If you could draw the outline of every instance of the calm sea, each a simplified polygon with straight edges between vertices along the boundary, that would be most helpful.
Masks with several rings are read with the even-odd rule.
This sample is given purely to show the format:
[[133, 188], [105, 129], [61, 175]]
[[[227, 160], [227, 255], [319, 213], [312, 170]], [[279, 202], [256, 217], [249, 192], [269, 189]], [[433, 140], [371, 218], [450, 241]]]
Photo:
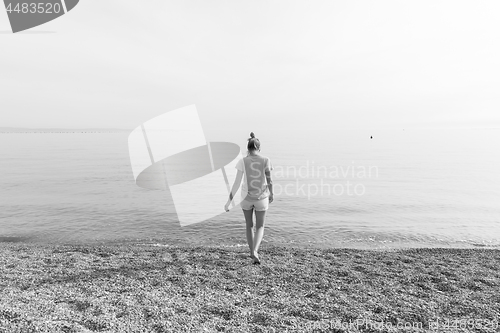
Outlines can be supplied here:
[[[500, 129], [438, 130], [402, 130], [345, 130], [289, 132], [285, 131], [255, 131], [262, 143], [262, 153], [270, 158], [274, 166], [275, 202], [271, 204], [268, 214], [264, 243], [310, 246], [372, 248], [429, 247], [500, 247]], [[246, 246], [243, 213], [236, 209], [204, 222], [180, 228], [169, 192], [143, 189], [135, 185], [128, 153], [127, 132], [110, 133], [0, 133], [0, 241], [16, 241], [58, 243], [136, 242], [166, 244], [193, 244]], [[244, 145], [248, 133], [217, 132], [208, 138], [212, 141], [229, 141]]]

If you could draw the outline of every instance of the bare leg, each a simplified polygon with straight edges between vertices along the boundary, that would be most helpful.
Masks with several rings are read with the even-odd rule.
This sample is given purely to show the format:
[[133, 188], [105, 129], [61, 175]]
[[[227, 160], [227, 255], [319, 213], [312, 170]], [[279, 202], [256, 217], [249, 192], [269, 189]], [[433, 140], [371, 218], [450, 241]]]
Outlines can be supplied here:
[[249, 246], [250, 252], [252, 259], [254, 256], [253, 245], [254, 241], [253, 226], [253, 209], [249, 209], [251, 210], [243, 210], [245, 219], [246, 221], [246, 233], [247, 241]]
[[254, 250], [253, 248], [256, 257], [258, 258], [258, 252], [264, 233], [264, 225], [265, 221], [266, 211], [257, 211], [255, 212], [256, 216], [256, 229], [254, 243]]

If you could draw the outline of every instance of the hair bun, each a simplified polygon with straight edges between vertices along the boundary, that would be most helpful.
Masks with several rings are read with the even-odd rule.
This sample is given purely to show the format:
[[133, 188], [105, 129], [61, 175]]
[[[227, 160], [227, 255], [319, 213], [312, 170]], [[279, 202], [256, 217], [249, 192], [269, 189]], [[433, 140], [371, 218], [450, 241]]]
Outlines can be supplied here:
[[251, 138], [255, 138], [255, 136], [254, 132], [251, 132], [250, 135]]

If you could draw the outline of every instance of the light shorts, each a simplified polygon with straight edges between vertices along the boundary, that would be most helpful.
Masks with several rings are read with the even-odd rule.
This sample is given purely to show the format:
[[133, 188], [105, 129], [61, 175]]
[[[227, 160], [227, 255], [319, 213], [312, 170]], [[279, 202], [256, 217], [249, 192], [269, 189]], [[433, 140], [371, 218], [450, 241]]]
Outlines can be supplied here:
[[255, 211], [265, 211], [268, 209], [269, 203], [269, 198], [267, 197], [265, 198], [260, 200], [246, 199], [240, 202], [241, 208], [244, 210], [248, 210], [255, 209]]

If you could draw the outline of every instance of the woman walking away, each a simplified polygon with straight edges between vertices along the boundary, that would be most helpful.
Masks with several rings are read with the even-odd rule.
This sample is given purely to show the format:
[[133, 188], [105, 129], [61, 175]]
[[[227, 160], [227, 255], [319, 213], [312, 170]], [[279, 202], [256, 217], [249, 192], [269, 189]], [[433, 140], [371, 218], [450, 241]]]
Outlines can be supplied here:
[[[260, 264], [258, 252], [264, 233], [264, 226], [266, 214], [269, 203], [273, 202], [273, 192], [271, 176], [270, 172], [272, 168], [269, 158], [260, 154], [260, 142], [251, 131], [247, 146], [248, 151], [247, 156], [237, 162], [236, 168], [238, 169], [236, 178], [227, 202], [225, 206], [225, 211], [229, 211], [229, 206], [240, 185], [242, 177], [244, 177], [241, 195], [242, 198], [241, 205], [246, 222], [246, 234], [251, 256], [254, 264]], [[253, 213], [254, 209], [256, 218], [256, 229], [254, 235], [253, 228]]]

